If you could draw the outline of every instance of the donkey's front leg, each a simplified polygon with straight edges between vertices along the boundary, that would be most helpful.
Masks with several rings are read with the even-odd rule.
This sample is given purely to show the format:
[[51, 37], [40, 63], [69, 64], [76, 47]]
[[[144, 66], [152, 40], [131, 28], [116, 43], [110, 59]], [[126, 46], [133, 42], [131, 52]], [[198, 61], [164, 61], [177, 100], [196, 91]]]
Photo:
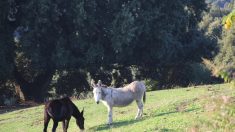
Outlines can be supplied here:
[[52, 127], [52, 132], [56, 132], [56, 129], [58, 125], [58, 121], [55, 121], [54, 119], [53, 129]]
[[108, 125], [111, 125], [113, 120], [112, 117], [112, 107], [110, 106], [106, 107], [108, 108]]

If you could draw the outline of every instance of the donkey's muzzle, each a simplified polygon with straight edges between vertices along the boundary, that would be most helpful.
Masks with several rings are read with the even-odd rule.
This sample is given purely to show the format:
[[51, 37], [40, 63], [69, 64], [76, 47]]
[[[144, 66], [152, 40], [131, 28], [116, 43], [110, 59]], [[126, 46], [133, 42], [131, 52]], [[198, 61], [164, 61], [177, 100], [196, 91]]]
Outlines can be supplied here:
[[99, 104], [99, 101], [95, 102], [98, 104]]

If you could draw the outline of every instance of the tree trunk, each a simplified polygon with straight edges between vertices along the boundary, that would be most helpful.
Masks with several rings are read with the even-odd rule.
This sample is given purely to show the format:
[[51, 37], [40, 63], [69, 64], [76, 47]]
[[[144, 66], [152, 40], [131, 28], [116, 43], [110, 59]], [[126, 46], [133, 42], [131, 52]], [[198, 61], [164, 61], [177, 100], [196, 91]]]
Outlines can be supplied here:
[[47, 70], [43, 73], [39, 75], [34, 79], [36, 81], [30, 82], [26, 81], [21, 74], [16, 68], [14, 72], [16, 81], [17, 84], [15, 86], [19, 96], [22, 100], [33, 100], [37, 102], [42, 102], [46, 94], [50, 83], [54, 72], [52, 71], [54, 70]]
[[16, 83], [14, 84], [15, 88], [15, 91], [17, 96], [19, 97], [20, 101], [25, 101], [25, 96], [21, 89], [20, 85]]

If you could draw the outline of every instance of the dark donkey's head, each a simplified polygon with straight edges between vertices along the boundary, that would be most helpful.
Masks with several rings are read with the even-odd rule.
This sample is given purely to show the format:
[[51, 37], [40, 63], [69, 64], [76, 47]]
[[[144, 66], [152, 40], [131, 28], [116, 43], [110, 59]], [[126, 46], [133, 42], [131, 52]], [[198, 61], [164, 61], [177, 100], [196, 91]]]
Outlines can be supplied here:
[[85, 119], [83, 115], [84, 111], [84, 108], [80, 113], [78, 109], [76, 109], [75, 111], [74, 109], [74, 114], [73, 115], [76, 119], [76, 123], [78, 127], [82, 130], [84, 130], [84, 121]]

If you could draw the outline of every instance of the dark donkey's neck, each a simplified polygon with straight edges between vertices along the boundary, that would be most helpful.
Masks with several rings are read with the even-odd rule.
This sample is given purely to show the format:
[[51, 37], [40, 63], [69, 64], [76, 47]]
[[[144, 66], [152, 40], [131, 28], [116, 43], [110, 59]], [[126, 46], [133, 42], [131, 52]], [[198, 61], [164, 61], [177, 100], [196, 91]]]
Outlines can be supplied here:
[[81, 115], [80, 111], [78, 109], [75, 105], [75, 104], [72, 103], [72, 107], [73, 111], [72, 116], [76, 118], [76, 119], [80, 117]]

